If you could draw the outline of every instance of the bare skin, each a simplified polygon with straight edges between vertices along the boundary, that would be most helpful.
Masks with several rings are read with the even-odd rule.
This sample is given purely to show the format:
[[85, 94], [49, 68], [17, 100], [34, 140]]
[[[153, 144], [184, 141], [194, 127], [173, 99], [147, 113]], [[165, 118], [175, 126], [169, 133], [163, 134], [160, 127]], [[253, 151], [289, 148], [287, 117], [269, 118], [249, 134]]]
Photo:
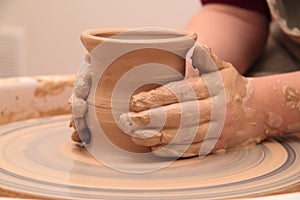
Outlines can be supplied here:
[[198, 37], [198, 42], [211, 48], [213, 52], [225, 61], [232, 63], [235, 68], [242, 74], [246, 72], [249, 67], [253, 64], [260, 55], [265, 45], [268, 34], [269, 21], [266, 16], [256, 12], [232, 6], [221, 4], [212, 3], [203, 6], [188, 24], [186, 28], [197, 33]]
[[[208, 4], [203, 7], [196, 16], [192, 19], [187, 28], [197, 32], [199, 42], [212, 48], [212, 51], [222, 59], [211, 54], [206, 50], [218, 68], [218, 70], [209, 70], [202, 62], [202, 65], [193, 60], [193, 65], [201, 71], [200, 76], [192, 77], [180, 82], [167, 84], [167, 87], [161, 87], [147, 93], [141, 93], [134, 96], [131, 106], [134, 112], [122, 115], [120, 119], [121, 126], [130, 134], [135, 143], [151, 147], [158, 156], [178, 156], [185, 157], [199, 155], [209, 126], [219, 122], [211, 116], [211, 99], [219, 95], [222, 91], [216, 91], [213, 95], [209, 95], [203, 76], [208, 77], [214, 73], [219, 73], [222, 77], [226, 99], [226, 111], [225, 120], [220, 137], [207, 139], [217, 140], [213, 145], [210, 153], [222, 151], [260, 142], [264, 139], [280, 135], [300, 132], [300, 102], [300, 72], [296, 72], [256, 78], [247, 78], [242, 76], [260, 55], [264, 47], [268, 33], [268, 18], [258, 13], [235, 7], [219, 4]], [[168, 91], [168, 87], [178, 88], [178, 92], [187, 97], [186, 91], [180, 90], [186, 82], [191, 85], [197, 97], [197, 101], [200, 117], [195, 123], [191, 122], [187, 127], [196, 127], [196, 133], [193, 138], [189, 138], [189, 128], [184, 129], [186, 135], [176, 139], [175, 143], [159, 153], [154, 150], [163, 148], [173, 139], [177, 132], [181, 116], [185, 114], [180, 112], [180, 107], [191, 99], [184, 99], [179, 102], [171, 91]], [[166, 119], [163, 129], [158, 129], [151, 121], [157, 122], [161, 119], [154, 119], [156, 110], [158, 104], [166, 111]], [[130, 117], [138, 126], [127, 123]], [[188, 143], [188, 148], [181, 152]], [[232, 63], [232, 65], [222, 60]]]

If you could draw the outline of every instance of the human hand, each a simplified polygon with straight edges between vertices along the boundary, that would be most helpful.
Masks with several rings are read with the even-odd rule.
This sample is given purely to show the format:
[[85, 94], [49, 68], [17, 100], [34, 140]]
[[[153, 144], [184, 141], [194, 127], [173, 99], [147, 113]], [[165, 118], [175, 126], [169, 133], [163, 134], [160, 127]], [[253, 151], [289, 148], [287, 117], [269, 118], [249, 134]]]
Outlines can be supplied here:
[[[229, 63], [222, 61], [216, 56], [212, 54], [210, 49], [198, 45], [193, 52], [192, 61], [193, 66], [197, 68], [201, 74], [200, 76], [188, 78], [184, 80], [170, 83], [166, 85], [147, 92], [142, 92], [133, 96], [130, 103], [131, 112], [122, 114], [120, 117], [119, 125], [122, 130], [131, 135], [133, 141], [137, 144], [146, 146], [150, 146], [154, 154], [165, 157], [187, 157], [199, 155], [204, 156], [209, 153], [227, 150], [259, 142], [266, 138], [268, 135], [277, 134], [265, 125], [264, 116], [257, 110], [247, 105], [248, 100], [252, 94], [251, 87], [251, 80], [240, 75], [234, 67]], [[183, 118], [185, 122], [182, 123]]]
[[71, 139], [75, 142], [82, 143], [86, 143], [90, 141], [91, 136], [85, 120], [85, 116], [87, 109], [87, 103], [86, 101], [90, 91], [91, 83], [90, 66], [89, 55], [87, 55], [87, 56], [75, 78], [73, 92], [69, 103], [72, 109], [72, 117], [70, 121], [69, 127], [73, 127], [74, 130], [71, 136]]

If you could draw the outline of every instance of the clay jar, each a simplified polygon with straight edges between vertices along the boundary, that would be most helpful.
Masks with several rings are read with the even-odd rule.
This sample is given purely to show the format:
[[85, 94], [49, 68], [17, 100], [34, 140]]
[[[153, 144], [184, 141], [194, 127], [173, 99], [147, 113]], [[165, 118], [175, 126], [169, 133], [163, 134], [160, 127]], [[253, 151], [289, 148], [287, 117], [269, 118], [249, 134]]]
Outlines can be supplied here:
[[181, 30], [176, 31], [164, 29], [143, 28], [134, 30], [120, 29], [98, 29], [85, 31], [81, 35], [81, 39], [84, 46], [89, 53], [89, 61], [91, 65], [92, 82], [89, 96], [87, 100], [88, 104], [88, 110], [86, 116], [86, 122], [92, 136], [91, 145], [97, 141], [97, 131], [100, 129], [95, 126], [97, 122], [111, 143], [124, 150], [132, 152], [150, 152], [149, 148], [137, 145], [132, 142], [129, 135], [123, 132], [118, 126], [118, 119], [121, 114], [129, 111], [129, 99], [135, 93], [149, 90], [169, 82], [183, 79], [185, 72], [185, 58], [187, 53], [195, 43], [196, 39], [196, 34], [192, 32]]

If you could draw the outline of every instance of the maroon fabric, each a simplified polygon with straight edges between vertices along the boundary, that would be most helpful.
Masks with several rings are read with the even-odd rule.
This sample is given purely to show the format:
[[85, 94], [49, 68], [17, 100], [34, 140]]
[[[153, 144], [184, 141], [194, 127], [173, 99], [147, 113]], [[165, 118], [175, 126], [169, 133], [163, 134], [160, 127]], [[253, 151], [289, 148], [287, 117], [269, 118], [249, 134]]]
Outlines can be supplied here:
[[202, 4], [204, 5], [210, 3], [220, 3], [227, 4], [231, 5], [236, 6], [247, 9], [262, 13], [263, 14], [267, 15], [269, 18], [270, 14], [269, 9], [267, 4], [265, 0], [201, 0]]

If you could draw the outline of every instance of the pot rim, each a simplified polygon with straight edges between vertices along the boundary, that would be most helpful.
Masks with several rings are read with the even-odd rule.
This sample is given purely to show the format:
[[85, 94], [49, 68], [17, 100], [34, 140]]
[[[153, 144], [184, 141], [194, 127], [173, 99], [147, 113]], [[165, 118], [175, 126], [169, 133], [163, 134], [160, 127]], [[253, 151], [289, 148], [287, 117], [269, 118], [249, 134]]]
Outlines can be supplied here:
[[[138, 28], [134, 29], [122, 28], [118, 28], [96, 29], [90, 29], [83, 32], [80, 36], [82, 42], [85, 47], [89, 52], [93, 50], [98, 44], [104, 41], [107, 41], [111, 43], [130, 44], [161, 44], [176, 43], [180, 43], [185, 42], [189, 40], [197, 41], [197, 34], [191, 31], [182, 29], [177, 29], [155, 28], [149, 28]], [[131, 34], [142, 33], [137, 36], [141, 38], [140, 39], [132, 39], [124, 38], [125, 39], [119, 38], [125, 35], [120, 34], [127, 32], [129, 33], [124, 36], [127, 36]], [[160, 38], [159, 37], [160, 34], [164, 34], [164, 37]], [[143, 40], [142, 37], [148, 37]], [[170, 38], [165, 36], [170, 35]]]

